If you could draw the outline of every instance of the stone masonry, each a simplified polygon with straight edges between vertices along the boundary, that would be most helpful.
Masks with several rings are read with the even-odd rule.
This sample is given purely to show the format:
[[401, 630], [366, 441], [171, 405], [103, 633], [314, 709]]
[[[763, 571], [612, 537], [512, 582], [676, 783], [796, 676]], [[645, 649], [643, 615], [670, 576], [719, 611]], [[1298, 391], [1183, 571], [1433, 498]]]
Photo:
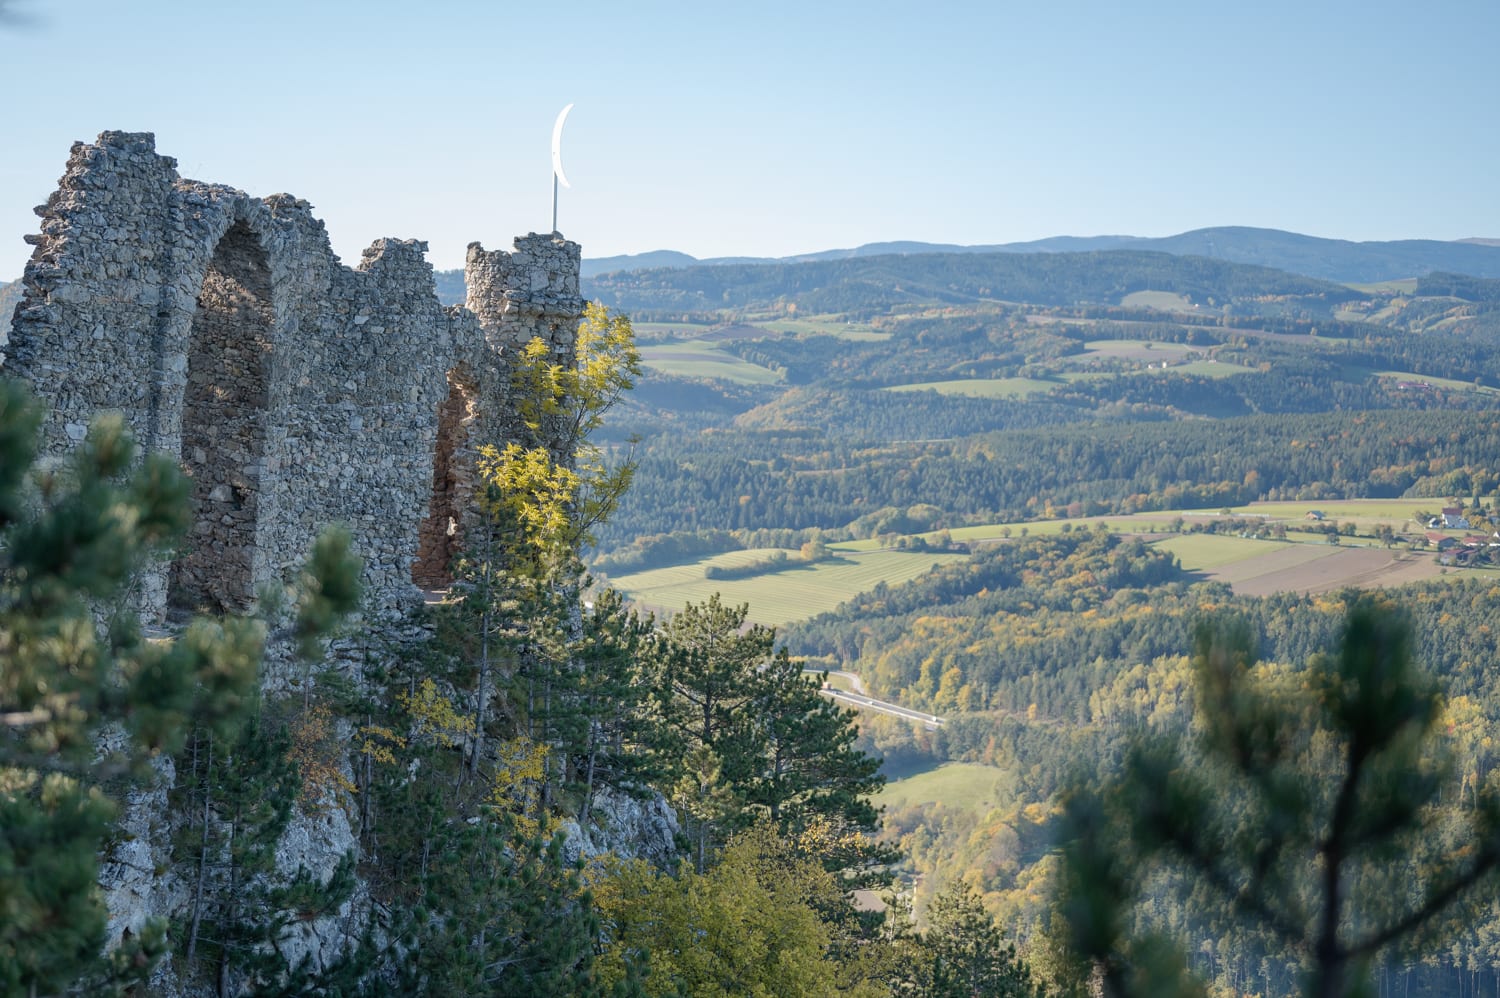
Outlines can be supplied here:
[[370, 611], [397, 611], [420, 598], [419, 588], [444, 586], [465, 504], [473, 492], [472, 441], [510, 439], [516, 427], [510, 366], [520, 346], [541, 335], [559, 359], [570, 360], [583, 301], [579, 295], [579, 247], [555, 233], [518, 237], [511, 253], [468, 247], [466, 307], [440, 305], [423, 241], [381, 238], [369, 247], [355, 270], [341, 265], [309, 203], [281, 193], [261, 200], [225, 186], [182, 179], [148, 133], [104, 132], [94, 144], [75, 144], [59, 188], [37, 212], [43, 219], [15, 318], [4, 371], [25, 378], [49, 410], [42, 447], [45, 461], [57, 462], [81, 441], [98, 412], [118, 411], [145, 449], [176, 455], [192, 479], [195, 524], [182, 552], [143, 580], [142, 609], [148, 618], [161, 619], [170, 608], [244, 611], [262, 585], [288, 579], [325, 523], [346, 523], [363, 562]]

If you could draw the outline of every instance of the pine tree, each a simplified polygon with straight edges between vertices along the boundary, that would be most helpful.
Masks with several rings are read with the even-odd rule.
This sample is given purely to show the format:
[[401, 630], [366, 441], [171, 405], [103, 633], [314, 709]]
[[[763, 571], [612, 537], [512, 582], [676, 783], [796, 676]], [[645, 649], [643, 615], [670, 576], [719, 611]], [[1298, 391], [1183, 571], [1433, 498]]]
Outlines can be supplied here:
[[[253, 702], [266, 626], [256, 619], [196, 619], [172, 640], [145, 640], [128, 588], [145, 561], [167, 551], [189, 523], [187, 484], [170, 459], [156, 454], [141, 458], [118, 417], [100, 417], [66, 468], [45, 472], [34, 469], [37, 413], [17, 386], [0, 380], [0, 899], [0, 991], [50, 994], [72, 986], [100, 990], [143, 978], [163, 953], [163, 925], [156, 922], [108, 956], [101, 956], [106, 918], [97, 891], [98, 857], [116, 811], [113, 795], [135, 779], [150, 778], [150, 763], [178, 751], [191, 730], [231, 731]], [[320, 620], [299, 616], [299, 630], [310, 642], [346, 605], [355, 584], [349, 577], [314, 574], [307, 586], [330, 596], [316, 608]], [[347, 540], [334, 538], [324, 550], [357, 579], [357, 565], [347, 560]]]
[[[171, 544], [187, 525], [187, 487], [171, 461], [154, 455], [142, 461], [117, 416], [98, 419], [67, 468], [33, 475], [38, 412], [16, 385], [0, 380], [0, 899], [0, 988], [9, 993], [54, 993], [85, 977], [111, 973], [110, 962], [101, 957], [106, 917], [96, 889], [98, 855], [117, 808], [110, 792], [141, 773], [152, 759], [176, 750], [194, 719], [215, 722], [238, 713], [253, 686], [262, 635], [260, 626], [250, 621], [196, 621], [174, 642], [146, 642], [130, 606], [127, 589], [136, 570]], [[161, 952], [136, 946], [124, 970], [139, 978]], [[96, 625], [96, 609], [109, 617], [104, 634]], [[106, 731], [118, 732], [103, 753], [100, 738]], [[159, 945], [160, 925], [148, 934]]]
[[784, 649], [779, 649], [759, 675], [759, 689], [754, 708], [766, 737], [765, 764], [748, 797], [779, 826], [799, 830], [816, 816], [835, 821], [841, 826], [873, 831], [878, 823], [878, 813], [869, 800], [886, 782], [879, 773], [880, 761], [854, 747], [858, 732], [853, 713], [821, 694], [819, 680], [805, 673], [800, 663], [793, 661]]
[[1182, 970], [1187, 963], [1179, 942], [1158, 923], [1134, 928], [1133, 905], [1146, 882], [1173, 885], [1197, 925], [1218, 933], [1240, 931], [1304, 967], [1306, 995], [1333, 998], [1366, 993], [1371, 963], [1386, 948], [1431, 946], [1444, 937], [1444, 920], [1458, 918], [1493, 886], [1500, 861], [1500, 800], [1491, 789], [1457, 814], [1440, 799], [1448, 774], [1436, 737], [1443, 707], [1441, 690], [1411, 662], [1409, 623], [1396, 607], [1368, 596], [1352, 604], [1338, 649], [1314, 657], [1304, 671], [1279, 673], [1257, 667], [1248, 627], [1235, 618], [1205, 624], [1198, 631], [1193, 662], [1197, 684], [1195, 737], [1177, 739], [1140, 738], [1116, 781], [1102, 789], [1077, 789], [1066, 802], [1060, 909], [1070, 927], [1072, 949], [1108, 995], [1202, 994], [1204, 987]]
[[1013, 943], [1007, 943], [972, 887], [962, 882], [956, 882], [934, 898], [928, 912], [928, 928], [921, 939], [912, 993], [921, 998], [1033, 998], [1038, 991], [1025, 964], [1018, 957]]
[[396, 945], [402, 953], [394, 994], [481, 994], [591, 998], [602, 993], [592, 971], [594, 945], [599, 931], [591, 899], [582, 882], [578, 868], [563, 860], [560, 838], [543, 835], [527, 837], [514, 834], [514, 825], [503, 813], [487, 812], [465, 821], [439, 821], [424, 846], [417, 890], [398, 927]]
[[774, 631], [759, 625], [745, 627], [749, 606], [726, 607], [716, 593], [703, 604], [689, 604], [665, 624], [652, 655], [652, 693], [661, 729], [657, 737], [657, 750], [666, 758], [678, 760], [678, 767], [693, 759], [692, 771], [679, 770], [679, 776], [695, 781], [698, 796], [708, 802], [711, 784], [722, 783], [739, 806], [729, 807], [716, 802], [711, 809], [702, 808], [691, 823], [695, 868], [705, 872], [711, 853], [730, 831], [749, 822], [745, 798], [752, 782], [760, 776], [765, 743], [752, 714], [761, 688], [760, 669], [773, 657]]
[[857, 730], [853, 714], [820, 695], [817, 684], [784, 650], [775, 649], [775, 630], [758, 625], [746, 626], [748, 606], [728, 607], [715, 595], [703, 604], [689, 604], [665, 625], [652, 652], [649, 668], [655, 714], [662, 729], [656, 736], [656, 751], [677, 766], [674, 800], [688, 811], [696, 868], [705, 870], [714, 851], [727, 835], [764, 817], [792, 836], [816, 827], [821, 840], [829, 844], [822, 857], [848, 873], [889, 863], [892, 855], [868, 839], [879, 818], [868, 798], [883, 784], [878, 761], [854, 748]]
[[579, 821], [588, 820], [598, 788], [605, 786], [636, 795], [647, 791], [651, 783], [662, 775], [647, 747], [650, 738], [644, 704], [645, 692], [638, 663], [651, 632], [651, 623], [627, 608], [619, 593], [608, 589], [596, 592], [592, 609], [583, 615], [581, 634], [570, 650], [571, 668], [575, 671], [573, 695], [578, 705], [577, 724], [568, 748], [572, 762], [571, 775], [580, 792]]
[[234, 994], [243, 986], [264, 986], [289, 969], [275, 959], [271, 945], [288, 918], [272, 906], [270, 880], [275, 868], [275, 848], [289, 822], [301, 784], [290, 757], [290, 739], [282, 725], [265, 731], [260, 711], [250, 716], [233, 738], [215, 740], [210, 733], [193, 750], [206, 764], [179, 787], [179, 806], [193, 824], [179, 845], [179, 854], [195, 870], [195, 884], [183, 960], [192, 967], [200, 952], [220, 995]]

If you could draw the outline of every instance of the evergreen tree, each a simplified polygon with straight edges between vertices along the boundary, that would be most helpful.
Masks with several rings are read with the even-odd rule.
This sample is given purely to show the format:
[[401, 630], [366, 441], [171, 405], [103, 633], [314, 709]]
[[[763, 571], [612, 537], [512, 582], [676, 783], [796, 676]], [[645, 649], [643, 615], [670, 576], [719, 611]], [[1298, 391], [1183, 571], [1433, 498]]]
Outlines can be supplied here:
[[[704, 800], [704, 807], [690, 807], [694, 863], [699, 873], [706, 871], [711, 853], [730, 831], [747, 823], [746, 798], [752, 783], [760, 777], [766, 743], [753, 715], [761, 690], [760, 669], [771, 660], [775, 636], [771, 629], [758, 625], [746, 627], [748, 606], [726, 607], [716, 593], [703, 604], [689, 604], [665, 624], [653, 654], [652, 694], [661, 729], [656, 748], [665, 758], [677, 760], [680, 777], [688, 779], [682, 801]], [[716, 796], [714, 788], [720, 782], [735, 804], [730, 806]]]
[[581, 635], [571, 648], [571, 661], [575, 674], [572, 695], [578, 703], [577, 722], [570, 748], [572, 782], [581, 790], [580, 821], [588, 819], [597, 790], [604, 786], [639, 795], [663, 775], [648, 750], [650, 720], [644, 708], [644, 690], [638, 660], [644, 651], [652, 624], [627, 608], [619, 592], [609, 589], [596, 592], [592, 609], [583, 615]]
[[220, 995], [232, 994], [243, 986], [258, 987], [272, 982], [287, 969], [274, 960], [269, 946], [285, 923], [269, 905], [268, 879], [275, 867], [275, 847], [290, 820], [301, 781], [290, 757], [290, 740], [284, 727], [263, 730], [260, 712], [251, 715], [233, 739], [215, 739], [205, 732], [188, 752], [202, 767], [187, 770], [173, 797], [191, 824], [179, 844], [179, 855], [194, 867], [195, 878], [183, 960], [193, 967], [202, 948], [204, 961]]
[[1412, 664], [1410, 625], [1395, 607], [1369, 596], [1351, 605], [1338, 649], [1315, 656], [1302, 673], [1275, 673], [1256, 667], [1248, 627], [1236, 619], [1201, 626], [1195, 644], [1197, 733], [1193, 739], [1139, 739], [1116, 782], [1100, 791], [1078, 790], [1067, 800], [1061, 908], [1070, 926], [1073, 950], [1109, 995], [1201, 994], [1203, 988], [1182, 972], [1187, 960], [1163, 926], [1146, 921], [1141, 932], [1132, 926], [1131, 906], [1145, 883], [1174, 885], [1202, 928], [1218, 933], [1247, 925], [1262, 945], [1301, 964], [1308, 996], [1335, 998], [1366, 993], [1373, 960], [1389, 947], [1429, 947], [1444, 937], [1444, 921], [1485, 896], [1500, 862], [1500, 796], [1484, 790], [1458, 815], [1439, 796], [1449, 774], [1434, 741], [1444, 704], [1437, 684]]
[[929, 927], [922, 938], [910, 993], [921, 998], [1032, 998], [1039, 993], [1026, 966], [1017, 956], [1014, 944], [1006, 942], [975, 891], [966, 883], [956, 882], [933, 900], [928, 912]]
[[875, 846], [865, 835], [874, 830], [878, 816], [868, 798], [883, 784], [878, 762], [854, 747], [857, 731], [853, 712], [840, 708], [818, 692], [819, 685], [783, 650], [775, 650], [775, 630], [758, 625], [746, 626], [748, 606], [726, 607], [716, 593], [703, 604], [689, 604], [663, 626], [650, 661], [652, 696], [660, 725], [655, 750], [675, 763], [677, 775], [674, 799], [688, 814], [695, 867], [705, 871], [714, 850], [727, 835], [763, 817], [794, 836], [817, 827], [818, 837], [830, 846], [821, 853], [837, 869], [849, 871], [890, 862], [890, 851]]
[[[142, 636], [126, 595], [134, 571], [179, 536], [187, 524], [186, 486], [169, 459], [152, 456], [141, 462], [118, 417], [99, 419], [66, 469], [32, 477], [39, 413], [15, 384], [0, 379], [0, 899], [0, 989], [7, 993], [54, 993], [109, 970], [101, 956], [106, 918], [96, 887], [99, 854], [116, 809], [112, 793], [159, 755], [176, 750], [193, 717], [220, 718], [234, 714], [254, 684], [262, 631], [251, 622], [199, 620], [175, 643], [148, 642]], [[127, 954], [137, 977], [160, 955], [161, 925], [149, 932], [150, 950]], [[101, 752], [100, 737], [107, 729], [121, 733]], [[96, 608], [108, 613], [106, 634], [95, 625]]]
[[443, 823], [434, 838], [415, 906], [409, 909], [398, 945], [403, 954], [393, 994], [505, 995], [520, 998], [590, 998], [604, 994], [593, 973], [593, 949], [599, 930], [590, 895], [583, 887], [578, 869], [563, 860], [560, 838], [516, 836], [503, 816], [488, 814], [471, 821]]
[[879, 817], [869, 798], [884, 785], [879, 760], [854, 747], [858, 732], [854, 713], [820, 693], [820, 683], [783, 649], [779, 649], [760, 672], [757, 695], [753, 708], [765, 737], [764, 764], [748, 796], [750, 801], [767, 812], [773, 824], [800, 830], [815, 817], [836, 821], [839, 825], [873, 832]]
[[[18, 386], [0, 379], [0, 900], [0, 989], [7, 993], [54, 993], [76, 985], [96, 990], [145, 976], [162, 952], [163, 925], [156, 923], [108, 957], [103, 957], [105, 915], [97, 890], [98, 858], [116, 811], [113, 795], [150, 770], [150, 763], [177, 752], [193, 729], [231, 730], [252, 702], [266, 627], [255, 619], [195, 619], [171, 641], [146, 641], [128, 587], [146, 560], [165, 553], [189, 524], [187, 483], [171, 459], [157, 454], [141, 458], [118, 416], [99, 417], [67, 467], [45, 472], [34, 470], [38, 413]], [[323, 623], [349, 608], [340, 599], [353, 591], [353, 583], [344, 577], [324, 579], [332, 603], [318, 603]], [[310, 641], [322, 625], [300, 616]]]

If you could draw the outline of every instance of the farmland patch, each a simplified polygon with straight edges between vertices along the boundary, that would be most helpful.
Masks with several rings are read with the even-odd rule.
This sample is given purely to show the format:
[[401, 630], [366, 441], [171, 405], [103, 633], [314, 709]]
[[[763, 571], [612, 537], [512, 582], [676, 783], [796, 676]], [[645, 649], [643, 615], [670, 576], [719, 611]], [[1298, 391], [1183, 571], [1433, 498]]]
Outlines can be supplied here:
[[1057, 387], [1056, 382], [1020, 377], [996, 379], [962, 379], [917, 383], [886, 387], [885, 391], [904, 392], [935, 391], [942, 395], [1016, 399], [1039, 393], [1045, 393]]
[[680, 377], [711, 378], [749, 384], [777, 384], [783, 379], [780, 373], [728, 354], [701, 340], [643, 346], [640, 351], [643, 364], [661, 373]]
[[1189, 312], [1201, 311], [1187, 297], [1173, 292], [1145, 290], [1126, 294], [1121, 300], [1120, 304], [1125, 307], [1150, 308], [1166, 311]]
[[841, 552], [835, 559], [746, 579], [705, 579], [703, 572], [709, 564], [740, 565], [766, 559], [775, 549], [756, 549], [724, 553], [692, 563], [622, 576], [612, 580], [614, 586], [639, 605], [662, 612], [674, 612], [689, 602], [701, 602], [718, 592], [726, 604], [749, 603], [752, 621], [776, 626], [829, 611], [856, 594], [871, 590], [882, 581], [892, 586], [914, 579], [935, 565], [966, 559], [965, 554], [881, 550]]

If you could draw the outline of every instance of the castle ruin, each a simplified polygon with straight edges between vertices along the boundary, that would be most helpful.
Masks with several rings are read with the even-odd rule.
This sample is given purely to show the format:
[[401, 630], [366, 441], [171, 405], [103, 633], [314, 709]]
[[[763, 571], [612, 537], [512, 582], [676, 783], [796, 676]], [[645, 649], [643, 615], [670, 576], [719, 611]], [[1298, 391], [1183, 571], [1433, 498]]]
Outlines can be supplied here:
[[580, 247], [555, 233], [516, 238], [513, 253], [468, 247], [466, 306], [441, 306], [423, 241], [375, 240], [354, 270], [341, 265], [309, 203], [283, 193], [258, 199], [230, 187], [183, 179], [149, 133], [104, 132], [94, 144], [75, 143], [59, 188], [37, 212], [43, 218], [14, 319], [4, 372], [24, 378], [47, 408], [42, 460], [56, 462], [77, 446], [100, 411], [118, 411], [144, 449], [178, 456], [192, 481], [194, 525], [175, 561], [153, 567], [142, 581], [141, 605], [146, 617], [160, 619], [172, 608], [241, 612], [250, 608], [261, 586], [288, 579], [326, 523], [346, 523], [363, 566], [370, 611], [396, 611], [446, 583], [458, 522], [473, 485], [467, 441], [512, 439], [517, 425], [510, 367], [520, 347], [539, 335], [560, 361], [571, 362], [583, 301], [579, 294]]

